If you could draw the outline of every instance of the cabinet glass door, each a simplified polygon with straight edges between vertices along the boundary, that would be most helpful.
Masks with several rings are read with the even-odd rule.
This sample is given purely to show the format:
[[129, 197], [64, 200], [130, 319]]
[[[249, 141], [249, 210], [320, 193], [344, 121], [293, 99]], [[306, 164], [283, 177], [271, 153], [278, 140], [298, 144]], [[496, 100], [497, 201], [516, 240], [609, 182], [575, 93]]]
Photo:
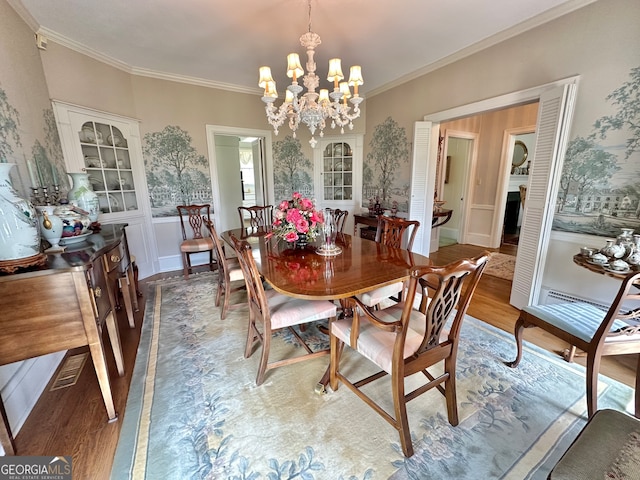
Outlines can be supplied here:
[[117, 127], [106, 123], [86, 121], [78, 134], [84, 161], [84, 167], [89, 176], [93, 189], [97, 194], [99, 199], [101, 212], [106, 214], [127, 211], [135, 211], [139, 209], [136, 198], [136, 190], [129, 151], [129, 141]]
[[333, 200], [353, 200], [353, 150], [350, 144], [345, 142], [331, 142], [325, 148], [323, 154], [323, 167], [322, 174], [323, 180], [324, 200], [330, 201]]

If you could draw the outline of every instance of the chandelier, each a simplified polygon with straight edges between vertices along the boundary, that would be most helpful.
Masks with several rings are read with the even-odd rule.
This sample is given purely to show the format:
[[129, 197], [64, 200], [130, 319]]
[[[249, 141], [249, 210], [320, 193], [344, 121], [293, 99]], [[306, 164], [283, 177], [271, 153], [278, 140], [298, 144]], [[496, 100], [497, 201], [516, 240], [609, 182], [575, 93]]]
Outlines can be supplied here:
[[[278, 95], [275, 82], [272, 77], [270, 67], [264, 66], [259, 68], [259, 87], [264, 88], [262, 100], [265, 104], [267, 119], [277, 136], [280, 127], [287, 119], [294, 138], [301, 122], [307, 125], [311, 133], [310, 143], [312, 148], [316, 146], [315, 132], [319, 130], [319, 136], [323, 138], [325, 125], [329, 120], [332, 128], [340, 127], [342, 134], [345, 126], [353, 130], [352, 121], [360, 116], [359, 104], [364, 100], [358, 93], [358, 87], [364, 83], [360, 66], [351, 66], [349, 80], [341, 82], [344, 78], [339, 57], [329, 60], [328, 81], [333, 82], [334, 88], [331, 93], [326, 89], [315, 90], [319, 87], [320, 79], [316, 74], [315, 49], [321, 42], [320, 36], [311, 31], [311, 0], [308, 0], [309, 10], [308, 31], [300, 37], [300, 43], [306, 50], [308, 59], [306, 64], [307, 74], [305, 75], [297, 53], [288, 54], [287, 76], [293, 80], [287, 87], [285, 99], [279, 108], [274, 105]], [[304, 88], [298, 84], [298, 79], [304, 75], [303, 82], [308, 92], [300, 95]], [[353, 105], [353, 111], [348, 104], [347, 100]], [[353, 86], [353, 96], [349, 88]]]

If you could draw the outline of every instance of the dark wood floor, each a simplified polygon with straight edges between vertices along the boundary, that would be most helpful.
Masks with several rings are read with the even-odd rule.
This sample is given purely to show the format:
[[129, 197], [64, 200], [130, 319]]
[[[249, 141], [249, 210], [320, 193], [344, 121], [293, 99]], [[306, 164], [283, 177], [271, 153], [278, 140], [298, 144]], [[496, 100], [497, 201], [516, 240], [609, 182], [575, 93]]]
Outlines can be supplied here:
[[[107, 417], [95, 374], [89, 359], [77, 383], [73, 386], [54, 391], [45, 390], [35, 408], [16, 437], [17, 455], [73, 455], [73, 479], [108, 480], [122, 424], [122, 420], [107, 424]], [[484, 275], [481, 280], [468, 311], [470, 315], [510, 332], [519, 312], [509, 304], [510, 281]], [[109, 364], [115, 405], [121, 420], [124, 412], [140, 333], [146, 294], [147, 282], [143, 280], [140, 287], [145, 297], [140, 299], [141, 311], [136, 314], [136, 328], [130, 329], [123, 311], [117, 313], [122, 340], [126, 373], [124, 377], [118, 377], [113, 362]], [[635, 358], [606, 357], [602, 366], [603, 373], [629, 385], [634, 385]], [[455, 245], [441, 249], [430, 257], [438, 264], [444, 264], [459, 258], [477, 255], [483, 248], [462, 245]], [[526, 339], [552, 351], [562, 351], [566, 346], [537, 329], [526, 330]], [[499, 251], [514, 254], [517, 247], [506, 245]], [[106, 339], [108, 358], [110, 348]], [[176, 272], [165, 276], [180, 274]]]

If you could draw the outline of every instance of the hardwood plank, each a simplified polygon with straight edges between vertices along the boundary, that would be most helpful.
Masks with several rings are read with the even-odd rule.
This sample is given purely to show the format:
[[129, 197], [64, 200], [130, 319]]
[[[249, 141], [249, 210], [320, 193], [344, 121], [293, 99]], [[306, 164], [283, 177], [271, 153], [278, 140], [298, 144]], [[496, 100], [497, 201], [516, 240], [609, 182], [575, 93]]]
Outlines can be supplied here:
[[[119, 420], [109, 424], [95, 374], [88, 361], [76, 385], [55, 391], [45, 390], [33, 411], [16, 437], [17, 455], [73, 455], [74, 478], [108, 479], [120, 432], [144, 313], [145, 297], [139, 298], [140, 311], [135, 314], [136, 328], [130, 329], [124, 308], [117, 312], [125, 365], [125, 376], [118, 377], [109, 342], [105, 337], [106, 350], [114, 401]], [[518, 315], [518, 310], [508, 304], [511, 281], [483, 275], [469, 307], [468, 314], [511, 333]], [[629, 355], [624, 357], [604, 357], [601, 372], [628, 385], [634, 386], [636, 355]], [[468, 245], [453, 245], [441, 249], [430, 256], [435, 263], [444, 264], [463, 257], [473, 256], [486, 249]], [[561, 352], [566, 345], [538, 329], [526, 329], [525, 339], [551, 351]], [[148, 280], [183, 274], [179, 271], [159, 275], [140, 281], [140, 288], [146, 297]], [[514, 254], [517, 246], [502, 246], [500, 252]], [[584, 362], [579, 357], [576, 362]]]

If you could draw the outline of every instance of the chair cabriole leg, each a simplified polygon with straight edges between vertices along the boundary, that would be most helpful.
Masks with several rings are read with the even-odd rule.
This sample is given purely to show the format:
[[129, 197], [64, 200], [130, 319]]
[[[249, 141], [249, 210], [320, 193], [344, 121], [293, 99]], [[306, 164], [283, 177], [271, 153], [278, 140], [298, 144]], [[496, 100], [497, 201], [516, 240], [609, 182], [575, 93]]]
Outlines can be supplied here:
[[521, 360], [523, 351], [522, 347], [523, 337], [524, 323], [523, 314], [521, 314], [515, 325], [514, 334], [516, 340], [517, 348], [517, 354], [516, 359], [510, 362], [505, 362], [506, 366], [513, 368], [517, 367]]

